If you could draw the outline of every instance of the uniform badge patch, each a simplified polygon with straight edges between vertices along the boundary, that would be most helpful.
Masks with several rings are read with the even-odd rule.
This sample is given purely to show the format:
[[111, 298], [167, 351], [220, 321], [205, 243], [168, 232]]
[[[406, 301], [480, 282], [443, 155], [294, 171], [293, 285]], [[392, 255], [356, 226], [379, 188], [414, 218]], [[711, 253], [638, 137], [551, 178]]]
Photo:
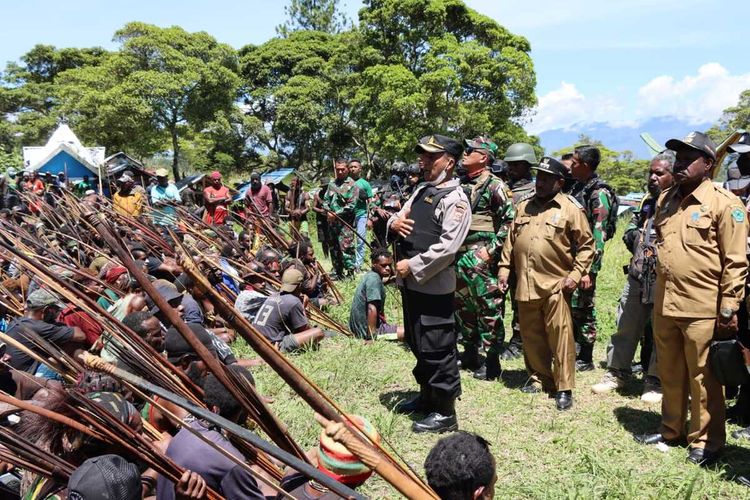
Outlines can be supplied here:
[[740, 223], [744, 222], [745, 218], [745, 211], [739, 207], [732, 210], [732, 218], [736, 221], [734, 222]]
[[694, 222], [698, 221], [698, 220], [700, 216], [699, 212], [693, 212], [691, 215], [691, 220]]

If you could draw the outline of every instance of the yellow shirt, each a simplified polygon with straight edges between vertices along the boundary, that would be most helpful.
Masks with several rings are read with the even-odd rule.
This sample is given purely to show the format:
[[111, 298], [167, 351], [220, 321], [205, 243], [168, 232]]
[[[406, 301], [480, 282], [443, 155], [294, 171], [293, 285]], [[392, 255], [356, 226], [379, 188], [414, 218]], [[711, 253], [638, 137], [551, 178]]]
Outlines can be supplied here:
[[722, 308], [737, 310], [743, 297], [747, 268], [746, 248], [748, 229], [746, 210], [741, 201], [732, 193], [716, 186], [707, 178], [690, 194], [683, 198], [676, 186], [664, 192], [657, 202], [654, 224], [657, 236], [657, 277], [655, 293], [655, 310], [668, 317], [712, 318], [717, 316]]
[[499, 265], [499, 277], [508, 278], [512, 266], [515, 271], [517, 281], [515, 298], [519, 301], [527, 301], [545, 298], [557, 292], [565, 278], [569, 277], [577, 283], [589, 270], [595, 253], [593, 236], [583, 208], [576, 200], [568, 195], [558, 193], [550, 201], [542, 202], [535, 196], [520, 202], [501, 254]]
[[118, 192], [113, 197], [113, 207], [116, 212], [122, 215], [128, 215], [136, 217], [141, 215], [143, 211], [144, 199], [143, 194], [137, 191], [132, 191], [126, 195], [123, 195]]

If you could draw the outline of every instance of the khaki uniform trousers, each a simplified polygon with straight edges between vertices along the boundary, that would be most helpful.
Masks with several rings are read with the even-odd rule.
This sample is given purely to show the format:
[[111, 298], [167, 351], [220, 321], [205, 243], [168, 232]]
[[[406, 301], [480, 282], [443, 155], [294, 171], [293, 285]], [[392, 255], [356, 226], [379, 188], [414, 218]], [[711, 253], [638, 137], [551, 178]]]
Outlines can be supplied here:
[[654, 311], [654, 337], [659, 366], [658, 367], [663, 391], [661, 432], [666, 440], [676, 440], [685, 436], [685, 424], [687, 420], [688, 396], [690, 396], [690, 411], [691, 415], [687, 438], [688, 444], [695, 448], [704, 448], [712, 452], [720, 450], [726, 443], [725, 414], [725, 399], [722, 387], [710, 369], [707, 362], [710, 343], [713, 339], [716, 320], [712, 318], [679, 318], [665, 317]]
[[523, 346], [524, 359], [527, 370], [533, 379], [538, 380], [546, 392], [553, 392], [571, 390], [575, 387], [575, 359], [576, 355], [571, 311], [569, 299], [561, 290], [545, 298], [518, 302], [520, 330]]

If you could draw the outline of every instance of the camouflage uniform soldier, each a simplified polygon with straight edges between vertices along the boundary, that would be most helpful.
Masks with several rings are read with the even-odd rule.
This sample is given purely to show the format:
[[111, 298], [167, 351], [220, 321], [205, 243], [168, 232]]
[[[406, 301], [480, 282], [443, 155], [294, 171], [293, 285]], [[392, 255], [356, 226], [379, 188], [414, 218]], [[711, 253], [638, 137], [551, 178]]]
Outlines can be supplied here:
[[[531, 169], [537, 165], [537, 161], [533, 147], [529, 144], [523, 143], [515, 143], [508, 148], [503, 161], [507, 163], [506, 172], [509, 186], [512, 193], [513, 206], [517, 207], [520, 202], [531, 197], [535, 192], [535, 186], [532, 178]], [[510, 292], [513, 315], [512, 322], [512, 336], [502, 353], [501, 359], [507, 360], [519, 357], [522, 353], [522, 342], [518, 317], [518, 308], [515, 298], [515, 275], [511, 272], [511, 281]]]
[[482, 136], [472, 140], [467, 140], [463, 159], [462, 186], [471, 206], [472, 216], [469, 232], [457, 256], [457, 287], [456, 291], [457, 317], [465, 351], [462, 367], [470, 368], [477, 365], [477, 348], [480, 341], [487, 353], [486, 362], [474, 372], [474, 377], [483, 380], [491, 380], [500, 377], [499, 356], [504, 342], [504, 329], [502, 318], [504, 311], [504, 295], [497, 286], [497, 263], [514, 213], [509, 189], [505, 183], [491, 173], [488, 167], [494, 161], [497, 150], [497, 145]]
[[337, 160], [335, 166], [336, 178], [329, 185], [323, 200], [324, 209], [328, 211], [327, 218], [329, 226], [329, 235], [331, 239], [331, 246], [330, 250], [333, 269], [337, 277], [341, 278], [353, 272], [355, 265], [355, 235], [352, 229], [354, 221], [354, 206], [358, 198], [358, 188], [355, 182], [349, 175], [349, 168], [346, 160]]
[[572, 299], [572, 310], [575, 338], [580, 348], [576, 366], [577, 371], [589, 371], [594, 369], [592, 355], [597, 334], [596, 317], [594, 302], [597, 275], [601, 267], [605, 242], [614, 236], [617, 208], [617, 199], [614, 190], [595, 173], [600, 161], [600, 153], [597, 147], [585, 145], [576, 148], [573, 157], [571, 174], [577, 181], [571, 193], [585, 208], [594, 239], [596, 254], [588, 274], [582, 278], [579, 288], [574, 293]]
[[378, 193], [371, 205], [371, 215], [370, 219], [372, 224], [373, 240], [373, 244], [375, 248], [387, 247], [387, 242], [386, 238], [387, 232], [387, 222], [393, 214], [397, 213], [402, 208], [402, 195], [403, 191], [400, 185], [400, 180], [398, 176], [394, 175], [390, 181], [389, 187], [385, 190]]

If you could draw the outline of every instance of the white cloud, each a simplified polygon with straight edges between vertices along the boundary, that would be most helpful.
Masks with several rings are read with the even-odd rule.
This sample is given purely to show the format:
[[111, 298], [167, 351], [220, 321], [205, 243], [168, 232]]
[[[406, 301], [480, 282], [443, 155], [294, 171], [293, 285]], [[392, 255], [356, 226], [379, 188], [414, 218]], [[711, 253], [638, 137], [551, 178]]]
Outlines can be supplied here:
[[655, 116], [672, 116], [685, 119], [692, 124], [716, 121], [725, 109], [737, 103], [739, 94], [750, 87], [750, 73], [731, 75], [728, 70], [718, 63], [709, 63], [699, 67], [697, 75], [689, 75], [677, 81], [673, 76], [660, 76], [653, 79], [638, 90], [637, 113], [636, 118], [640, 119]]
[[563, 81], [559, 88], [539, 97], [536, 113], [526, 128], [530, 133], [537, 134], [544, 131], [561, 128], [566, 129], [576, 124], [609, 121], [614, 117], [621, 116], [623, 111], [622, 107], [617, 103], [615, 99], [607, 96], [599, 96], [592, 98], [588, 98], [579, 91], [574, 84]]
[[621, 92], [615, 97], [611, 95], [600, 95], [586, 96], [571, 83], [561, 82], [560, 87], [539, 97], [535, 114], [526, 128], [530, 133], [537, 134], [548, 130], [566, 129], [583, 124], [605, 122], [613, 126], [635, 125], [651, 118], [660, 117], [673, 117], [695, 124], [718, 121], [724, 109], [737, 103], [740, 92], [750, 88], [750, 73], [733, 75], [719, 63], [708, 63], [699, 68], [696, 75], [689, 75], [679, 79], [666, 75], [655, 77], [633, 93]]

